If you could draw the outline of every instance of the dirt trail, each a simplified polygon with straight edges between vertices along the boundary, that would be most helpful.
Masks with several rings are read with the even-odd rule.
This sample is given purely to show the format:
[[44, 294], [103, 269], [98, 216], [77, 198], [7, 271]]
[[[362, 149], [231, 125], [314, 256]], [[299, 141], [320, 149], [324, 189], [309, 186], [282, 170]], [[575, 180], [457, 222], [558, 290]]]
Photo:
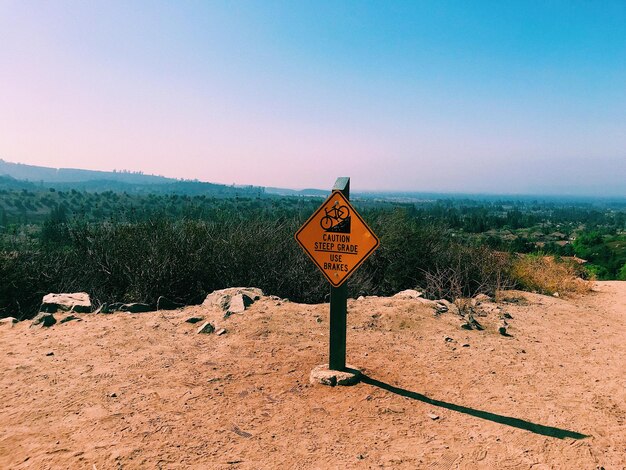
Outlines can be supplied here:
[[375, 298], [349, 302], [348, 361], [366, 372], [366, 382], [345, 389], [309, 385], [307, 376], [313, 367], [326, 361], [328, 338], [328, 305], [302, 305], [263, 298], [244, 313], [221, 322], [228, 332], [222, 336], [194, 334], [196, 327], [184, 322], [189, 316], [209, 313], [202, 307], [140, 314], [80, 315], [83, 321], [58, 324], [49, 329], [29, 329], [27, 322], [0, 329], [0, 468], [86, 468], [90, 469], [163, 468], [293, 468], [574, 469], [626, 469], [626, 282], [601, 282], [590, 295], [573, 300], [522, 293], [528, 303], [501, 304], [510, 315], [510, 338], [497, 334], [497, 315], [478, 318], [485, 331], [463, 331], [458, 316], [447, 312], [436, 318], [431, 308], [410, 300]]

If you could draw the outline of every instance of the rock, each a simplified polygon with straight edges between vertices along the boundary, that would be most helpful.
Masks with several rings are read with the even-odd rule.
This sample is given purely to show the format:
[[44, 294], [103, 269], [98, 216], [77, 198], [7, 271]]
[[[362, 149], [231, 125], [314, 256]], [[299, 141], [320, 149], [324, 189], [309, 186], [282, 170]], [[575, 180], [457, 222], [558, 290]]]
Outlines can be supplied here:
[[442, 314], [448, 312], [449, 308], [448, 305], [445, 304], [440, 301], [436, 301], [434, 307], [435, 313], [439, 315], [440, 314]]
[[508, 329], [508, 323], [504, 320], [502, 320], [498, 328], [498, 332], [502, 335], [505, 336], [509, 336], [507, 331]]
[[44, 312], [40, 312], [33, 320], [30, 327], [38, 326], [45, 327], [49, 327], [55, 324], [56, 320], [52, 313]]
[[252, 302], [260, 299], [264, 294], [261, 289], [250, 287], [237, 287], [235, 288], [230, 288], [217, 290], [208, 295], [202, 305], [205, 306], [212, 307], [217, 306], [223, 310], [227, 310], [230, 304], [231, 297], [244, 294], [251, 299]]
[[249, 306], [255, 301], [246, 294], [237, 294], [232, 296], [228, 306], [227, 313], [232, 314], [239, 313], [243, 313], [246, 309]]
[[512, 315], [510, 313], [506, 312], [503, 315], [504, 318], [507, 319], [513, 319]]
[[70, 311], [80, 313], [87, 313], [91, 312], [92, 307], [90, 299], [88, 294], [83, 292], [78, 293], [63, 293], [59, 294], [51, 293], [44, 296], [40, 310], [41, 312], [54, 313], [58, 311]]
[[356, 384], [360, 380], [361, 372], [351, 366], [347, 365], [344, 371], [330, 370], [328, 364], [323, 364], [316, 367], [311, 371], [309, 379], [311, 384], [319, 384], [331, 386], [342, 385], [346, 386]]
[[186, 319], [185, 322], [192, 324], [198, 323], [199, 322], [203, 320], [203, 317], [195, 317], [193, 316]]
[[121, 311], [131, 313], [142, 313], [152, 311], [152, 307], [150, 305], [143, 303], [130, 303], [126, 304], [123, 304], [120, 308]]
[[401, 291], [392, 296], [394, 297], [393, 298], [412, 300], [417, 299], [423, 295], [422, 293], [416, 290], [411, 289], [407, 289], [402, 291]]
[[95, 313], [110, 314], [120, 310], [121, 308], [124, 304], [120, 302], [115, 302], [117, 303], [112, 303], [110, 304], [104, 303], [97, 309]]
[[8, 328], [12, 328], [18, 321], [16, 318], [12, 317], [8, 317], [0, 319], [0, 326], [7, 326]]
[[60, 324], [65, 323], [71, 321], [82, 321], [82, 319], [72, 314], [66, 316], [59, 321]]
[[52, 351], [48, 352], [47, 351], [46, 356], [53, 356], [54, 354], [54, 352]]
[[218, 336], [220, 336], [227, 333], [227, 330], [223, 328], [222, 328], [218, 330], [217, 329], [216, 334]]
[[559, 293], [558, 292], [554, 292], [552, 295], [557, 298], [559, 297]]
[[491, 302], [492, 298], [487, 295], [483, 293], [476, 295], [474, 298], [475, 301], [479, 303], [490, 302]]
[[157, 302], [156, 306], [157, 310], [173, 310], [184, 307], [184, 304], [178, 303], [171, 300], [163, 296], [160, 296], [157, 301]]
[[365, 299], [365, 297], [361, 295], [362, 296], [360, 296], [355, 300], [360, 301], [366, 300]]
[[198, 328], [197, 333], [198, 334], [209, 334], [214, 332], [215, 328], [209, 321], [205, 322]]
[[438, 420], [439, 418], [439, 416], [433, 413], [428, 413], [427, 416], [428, 417], [432, 420]]
[[453, 342], [454, 340], [454, 339], [448, 336], [444, 336], [444, 341], [447, 342]]
[[114, 392], [112, 393], [111, 394], [110, 392], [109, 397], [114, 398], [118, 397], [116, 396], [118, 395]]

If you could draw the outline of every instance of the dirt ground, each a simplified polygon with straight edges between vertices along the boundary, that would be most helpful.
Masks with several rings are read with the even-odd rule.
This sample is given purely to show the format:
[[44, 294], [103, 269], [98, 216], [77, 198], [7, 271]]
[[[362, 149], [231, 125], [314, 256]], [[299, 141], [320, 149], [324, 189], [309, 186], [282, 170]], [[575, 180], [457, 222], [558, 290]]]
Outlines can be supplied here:
[[328, 333], [328, 305], [304, 305], [263, 298], [243, 313], [219, 322], [228, 332], [220, 336], [196, 334], [197, 326], [184, 322], [192, 315], [214, 318], [217, 313], [200, 306], [174, 311], [111, 315], [81, 314], [81, 322], [73, 321], [48, 328], [29, 328], [30, 321], [0, 328], [0, 469], [81, 468], [91, 469], [170, 468], [245, 469], [272, 468], [549, 469], [626, 469], [626, 282], [602, 282], [586, 297], [563, 299], [516, 292], [507, 294], [516, 302], [500, 304], [511, 316], [508, 338], [497, 333], [497, 313], [478, 318], [485, 331], [461, 330], [458, 315], [450, 312], [435, 316], [432, 309], [414, 300], [375, 298], [348, 301], [348, 361], [366, 373], [365, 381], [351, 387], [331, 387], [309, 384], [310, 369], [327, 361]]

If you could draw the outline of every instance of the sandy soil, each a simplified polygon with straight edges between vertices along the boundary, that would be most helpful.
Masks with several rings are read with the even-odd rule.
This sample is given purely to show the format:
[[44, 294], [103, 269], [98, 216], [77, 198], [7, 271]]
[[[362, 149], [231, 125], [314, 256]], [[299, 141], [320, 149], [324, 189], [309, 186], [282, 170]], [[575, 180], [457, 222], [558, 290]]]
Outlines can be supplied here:
[[217, 314], [202, 307], [140, 314], [80, 315], [83, 321], [58, 324], [49, 329], [29, 328], [28, 322], [0, 329], [0, 469], [50, 468], [124, 469], [131, 468], [343, 468], [626, 469], [626, 282], [602, 282], [591, 295], [569, 300], [522, 293], [528, 304], [501, 304], [511, 315], [509, 337], [498, 335], [496, 313], [477, 319], [487, 328], [483, 331], [464, 331], [456, 314], [433, 315], [433, 310], [414, 301], [380, 298], [349, 302], [348, 361], [364, 371], [366, 382], [350, 387], [310, 385], [307, 377], [314, 366], [327, 361], [328, 305], [302, 305], [263, 298], [244, 313], [220, 322], [229, 331], [222, 336], [195, 334], [196, 327], [184, 321], [192, 315], [211, 317]]

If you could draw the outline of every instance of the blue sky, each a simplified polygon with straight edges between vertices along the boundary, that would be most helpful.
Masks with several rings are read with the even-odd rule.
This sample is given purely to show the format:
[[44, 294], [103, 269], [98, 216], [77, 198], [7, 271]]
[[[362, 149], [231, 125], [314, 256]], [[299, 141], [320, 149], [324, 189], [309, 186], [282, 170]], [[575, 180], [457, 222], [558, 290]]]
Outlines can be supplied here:
[[626, 195], [626, 1], [425, 2], [282, 2], [272, 1], [238, 2], [39, 2], [0, 0], [0, 158], [41, 165], [103, 169], [127, 169], [216, 182], [288, 187], [329, 187], [337, 176], [351, 176], [354, 190], [399, 190], [465, 192]]

